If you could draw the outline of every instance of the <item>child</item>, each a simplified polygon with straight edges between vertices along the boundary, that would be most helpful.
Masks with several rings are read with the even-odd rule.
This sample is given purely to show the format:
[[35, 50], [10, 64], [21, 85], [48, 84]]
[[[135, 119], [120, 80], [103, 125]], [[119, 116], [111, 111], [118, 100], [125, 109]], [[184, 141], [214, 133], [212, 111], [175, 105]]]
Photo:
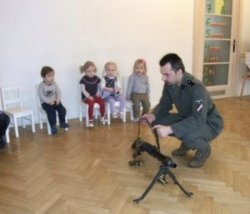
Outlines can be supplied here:
[[104, 75], [101, 83], [102, 91], [102, 96], [106, 102], [108, 102], [110, 106], [111, 113], [113, 117], [114, 118], [118, 118], [118, 113], [116, 112], [115, 103], [116, 101], [120, 102], [119, 111], [120, 112], [119, 117], [123, 119], [123, 114], [125, 106], [125, 101], [126, 103], [125, 97], [120, 93], [121, 91], [121, 86], [120, 82], [118, 78], [117, 65], [113, 62], [107, 62], [105, 65], [103, 75]]
[[100, 82], [101, 82], [100, 78], [96, 75], [96, 67], [94, 63], [90, 61], [87, 61], [84, 65], [80, 67], [80, 69], [81, 73], [85, 72], [85, 75], [81, 78], [80, 82], [82, 98], [83, 102], [89, 105], [88, 112], [89, 119], [89, 123], [88, 126], [90, 127], [94, 127], [93, 118], [93, 114], [94, 104], [97, 103], [99, 104], [100, 108], [101, 121], [104, 125], [106, 121], [105, 118], [105, 103], [101, 96], [101, 86]]
[[65, 107], [62, 105], [61, 100], [61, 96], [59, 88], [54, 79], [55, 72], [52, 68], [48, 66], [44, 66], [41, 70], [41, 76], [44, 80], [39, 84], [38, 89], [38, 93], [42, 107], [46, 112], [51, 129], [51, 134], [53, 135], [57, 133], [56, 122], [56, 111], [58, 111], [59, 120], [60, 124], [60, 127], [66, 129], [64, 130], [68, 130], [69, 126], [65, 121], [66, 111]]
[[6, 144], [6, 140], [5, 137], [6, 131], [10, 122], [10, 120], [9, 116], [2, 111], [0, 109], [0, 149], [3, 149], [4, 148]]
[[136, 123], [139, 119], [140, 115], [140, 103], [141, 103], [143, 110], [142, 115], [148, 113], [150, 108], [150, 102], [149, 97], [150, 89], [148, 77], [146, 73], [147, 69], [145, 60], [141, 59], [137, 59], [134, 64], [133, 72], [129, 77], [127, 88], [127, 99], [132, 101], [133, 107], [134, 120]]

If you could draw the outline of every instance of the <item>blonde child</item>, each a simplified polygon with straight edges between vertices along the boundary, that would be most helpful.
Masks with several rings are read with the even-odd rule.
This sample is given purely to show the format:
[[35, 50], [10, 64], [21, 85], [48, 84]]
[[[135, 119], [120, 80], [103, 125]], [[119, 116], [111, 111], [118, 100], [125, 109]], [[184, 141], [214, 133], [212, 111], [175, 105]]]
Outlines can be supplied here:
[[80, 67], [80, 69], [81, 73], [85, 73], [85, 75], [81, 78], [80, 82], [82, 99], [83, 102], [89, 105], [88, 112], [89, 119], [89, 123], [88, 126], [90, 127], [94, 127], [93, 118], [93, 114], [94, 104], [97, 103], [99, 104], [100, 108], [101, 121], [104, 125], [106, 121], [105, 118], [105, 103], [101, 96], [101, 87], [100, 82], [101, 82], [100, 78], [96, 75], [96, 67], [94, 63], [90, 61], [87, 61], [84, 65]]
[[[102, 92], [102, 96], [106, 102], [110, 103], [110, 107], [111, 113], [113, 118], [118, 118], [118, 116], [123, 119], [123, 114], [125, 106], [125, 102], [126, 102], [125, 98], [121, 93], [121, 86], [120, 82], [118, 78], [118, 74], [117, 67], [116, 63], [112, 62], [107, 62], [104, 67], [103, 76], [102, 83], [101, 81]], [[119, 111], [119, 116], [116, 110], [115, 103], [116, 101], [120, 102]]]
[[54, 69], [48, 66], [44, 66], [41, 70], [41, 76], [44, 80], [39, 84], [38, 89], [38, 93], [42, 107], [46, 112], [51, 129], [51, 134], [53, 135], [57, 133], [56, 122], [56, 111], [58, 112], [60, 127], [66, 129], [64, 130], [68, 130], [69, 126], [65, 121], [66, 111], [65, 107], [62, 105], [61, 100], [61, 95], [60, 90], [54, 79], [55, 74]]
[[133, 107], [134, 121], [137, 122], [140, 116], [140, 105], [142, 105], [143, 110], [142, 115], [148, 113], [150, 108], [150, 102], [149, 98], [150, 88], [148, 77], [146, 73], [147, 73], [147, 68], [145, 60], [141, 59], [137, 59], [134, 64], [133, 71], [133, 73], [129, 76], [126, 96], [128, 100], [131, 100]]

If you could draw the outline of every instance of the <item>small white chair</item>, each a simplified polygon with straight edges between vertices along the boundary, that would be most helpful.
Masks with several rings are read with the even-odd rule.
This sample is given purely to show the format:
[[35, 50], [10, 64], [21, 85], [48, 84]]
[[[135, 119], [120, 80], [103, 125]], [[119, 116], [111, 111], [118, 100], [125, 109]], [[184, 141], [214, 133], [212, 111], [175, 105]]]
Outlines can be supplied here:
[[[107, 102], [105, 102], [106, 107], [107, 117], [108, 124], [112, 123], [111, 122], [111, 108], [109, 103]], [[126, 122], [126, 107], [123, 112], [122, 119], [123, 122]], [[117, 101], [115, 103], [115, 108], [119, 109], [120, 105], [120, 103], [121, 102]]]
[[[51, 129], [48, 119], [46, 111], [42, 108], [38, 93], [38, 86], [40, 85], [36, 85], [36, 90], [37, 94], [36, 98], [37, 106], [38, 115], [39, 125], [40, 129], [43, 129], [43, 123], [46, 123], [47, 127], [47, 131], [48, 135], [51, 135]], [[65, 117], [65, 122], [68, 123], [67, 114]], [[58, 117], [57, 116], [57, 126], [59, 123]]]
[[[30, 121], [33, 134], [35, 131], [35, 126], [33, 114], [33, 110], [29, 108], [23, 106], [20, 89], [17, 87], [8, 87], [6, 88], [1, 88], [1, 93], [3, 108], [5, 112], [9, 115], [13, 124], [15, 131], [15, 135], [18, 139], [19, 137], [18, 124], [18, 119], [22, 119], [22, 122], [24, 128], [25, 126], [24, 119]], [[7, 141], [9, 141], [9, 136], [8, 138], [9, 131], [8, 129], [7, 134]]]
[[[133, 121], [134, 119], [133, 113], [133, 109], [132, 102], [127, 100], [126, 101], [126, 111], [129, 111], [130, 113], [130, 120]], [[128, 82], [128, 78], [130, 77], [125, 76], [127, 77], [123, 77], [122, 80], [122, 90], [125, 97], [126, 95]]]
[[36, 95], [37, 109], [38, 115], [39, 125], [40, 129], [43, 129], [43, 123], [46, 123], [47, 125], [47, 129], [48, 135], [51, 135], [51, 129], [50, 125], [48, 121], [47, 115], [45, 111], [42, 107], [40, 101], [38, 93], [38, 89], [39, 85], [36, 85]]
[[6, 136], [6, 142], [9, 143], [10, 143], [9, 130], [9, 126], [6, 131], [5, 138]]

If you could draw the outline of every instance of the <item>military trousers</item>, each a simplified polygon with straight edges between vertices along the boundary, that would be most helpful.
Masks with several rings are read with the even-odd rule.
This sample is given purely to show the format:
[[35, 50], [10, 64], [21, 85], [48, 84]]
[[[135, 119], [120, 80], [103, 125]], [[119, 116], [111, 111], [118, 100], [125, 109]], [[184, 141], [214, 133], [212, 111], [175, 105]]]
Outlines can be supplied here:
[[[217, 135], [208, 124], [202, 124], [198, 126], [200, 127], [192, 127], [179, 138], [178, 138], [184, 145], [186, 147], [190, 149], [201, 149], [207, 146], [213, 139], [217, 137], [218, 133]], [[165, 117], [163, 117], [155, 121], [154, 120], [154, 125], [160, 124], [161, 125], [170, 125], [185, 119], [182, 117], [177, 113], [170, 113]], [[174, 134], [170, 136], [172, 136], [176, 137]]]

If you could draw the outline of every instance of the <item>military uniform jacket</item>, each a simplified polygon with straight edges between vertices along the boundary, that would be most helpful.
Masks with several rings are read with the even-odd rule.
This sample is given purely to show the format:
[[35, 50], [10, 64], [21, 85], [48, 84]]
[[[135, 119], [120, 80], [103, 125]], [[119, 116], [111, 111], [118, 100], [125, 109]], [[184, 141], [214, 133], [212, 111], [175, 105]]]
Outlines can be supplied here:
[[184, 72], [184, 75], [180, 86], [174, 85], [169, 85], [165, 83], [162, 96], [158, 105], [154, 108], [153, 113], [157, 119], [163, 118], [169, 115], [169, 111], [172, 110], [174, 104], [176, 108], [181, 119], [176, 122], [172, 124], [169, 124], [173, 130], [175, 135], [180, 138], [186, 133], [195, 129], [199, 129], [203, 124], [211, 128], [215, 135], [218, 135], [221, 131], [223, 127], [223, 123], [222, 118], [217, 110], [215, 105], [212, 100], [205, 87], [202, 83], [189, 73]]

